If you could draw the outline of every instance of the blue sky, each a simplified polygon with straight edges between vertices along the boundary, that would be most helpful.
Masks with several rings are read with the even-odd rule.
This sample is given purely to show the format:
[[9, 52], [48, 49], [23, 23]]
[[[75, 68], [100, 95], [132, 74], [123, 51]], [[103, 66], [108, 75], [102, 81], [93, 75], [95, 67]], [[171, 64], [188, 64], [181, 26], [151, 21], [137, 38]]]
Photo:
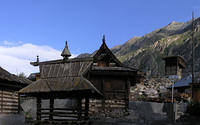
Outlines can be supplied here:
[[181, 22], [190, 20], [192, 10], [196, 11], [196, 15], [199, 15], [200, 11], [200, 2], [197, 0], [5, 0], [1, 0], [0, 5], [0, 41], [21, 41], [27, 43], [33, 43], [39, 45], [48, 45], [61, 51], [64, 46], [65, 40], [69, 40], [69, 47], [72, 53], [78, 54], [85, 52], [92, 52], [100, 46], [102, 34], [106, 34], [107, 43], [109, 47], [111, 47], [122, 44], [134, 36], [141, 36], [156, 29], [166, 25], [172, 21], [176, 21]]
[[[102, 35], [105, 34], [107, 43], [110, 48], [120, 44], [122, 44], [134, 36], [141, 36], [154, 30], [162, 27], [173, 21], [182, 22], [190, 20], [192, 11], [195, 11], [195, 17], [200, 17], [200, 4], [199, 0], [0, 0], [0, 46], [6, 47], [6, 45], [19, 46], [23, 44], [30, 44], [38, 46], [47, 46], [59, 51], [62, 51], [66, 40], [68, 40], [68, 44], [71, 52], [76, 55], [87, 52], [91, 53], [100, 47], [101, 43]], [[33, 52], [33, 54], [37, 55]]]

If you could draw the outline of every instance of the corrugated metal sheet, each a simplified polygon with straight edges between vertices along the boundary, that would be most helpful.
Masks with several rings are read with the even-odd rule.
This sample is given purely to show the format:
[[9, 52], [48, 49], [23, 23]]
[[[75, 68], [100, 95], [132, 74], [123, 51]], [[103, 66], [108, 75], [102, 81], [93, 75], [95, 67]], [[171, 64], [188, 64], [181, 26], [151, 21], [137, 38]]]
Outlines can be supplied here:
[[[175, 83], [174, 84], [175, 89], [176, 88], [181, 87], [186, 87], [190, 86], [190, 83], [192, 83], [192, 76], [190, 75], [180, 80]], [[171, 88], [171, 87], [172, 86], [168, 87]]]

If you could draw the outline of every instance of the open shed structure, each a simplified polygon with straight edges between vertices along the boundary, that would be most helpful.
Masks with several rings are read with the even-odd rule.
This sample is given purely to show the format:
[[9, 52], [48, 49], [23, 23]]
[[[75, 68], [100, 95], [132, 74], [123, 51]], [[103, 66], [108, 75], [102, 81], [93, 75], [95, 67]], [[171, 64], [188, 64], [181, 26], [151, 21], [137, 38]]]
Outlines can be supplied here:
[[[111, 112], [117, 109], [118, 110], [126, 112], [128, 108], [129, 100], [129, 88], [131, 83], [135, 83], [136, 79], [138, 75], [138, 70], [124, 66], [115, 56], [110, 50], [107, 46], [105, 42], [105, 38], [103, 36], [103, 42], [101, 46], [98, 51], [89, 57], [81, 58], [67, 58], [71, 55], [68, 49], [67, 43], [61, 55], [64, 57], [63, 59], [43, 62], [34, 62], [30, 64], [40, 67], [40, 79], [20, 91], [20, 94], [37, 98], [37, 120], [40, 121], [46, 120], [51, 121], [67, 121], [72, 120], [79, 121], [83, 121], [87, 120], [90, 116], [94, 116], [96, 112], [99, 116], [101, 112], [102, 113]], [[73, 108], [66, 106], [66, 108], [54, 108], [54, 99], [61, 99], [76, 100], [76, 106]], [[41, 100], [48, 99], [50, 104], [49, 103], [49, 108], [42, 108]]]
[[0, 113], [18, 113], [18, 112], [20, 109], [19, 103], [20, 103], [18, 99], [18, 91], [23, 88], [32, 83], [31, 82], [31, 81], [27, 79], [23, 78], [19, 78], [19, 77], [15, 75], [10, 73], [4, 69], [0, 67]]

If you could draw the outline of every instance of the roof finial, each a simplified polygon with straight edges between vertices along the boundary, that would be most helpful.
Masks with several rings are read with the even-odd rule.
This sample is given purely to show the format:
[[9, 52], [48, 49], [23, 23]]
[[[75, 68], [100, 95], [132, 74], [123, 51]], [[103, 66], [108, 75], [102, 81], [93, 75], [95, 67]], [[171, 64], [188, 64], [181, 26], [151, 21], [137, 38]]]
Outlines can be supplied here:
[[102, 42], [105, 43], [105, 35], [103, 35]]
[[62, 52], [61, 55], [62, 57], [63, 55], [64, 59], [68, 59], [69, 56], [70, 58], [71, 54], [68, 48], [67, 41], [66, 39], [65, 46], [65, 47]]
[[65, 43], [65, 47], [68, 46], [67, 41], [66, 39]]
[[37, 55], [37, 63], [39, 63], [39, 55]]

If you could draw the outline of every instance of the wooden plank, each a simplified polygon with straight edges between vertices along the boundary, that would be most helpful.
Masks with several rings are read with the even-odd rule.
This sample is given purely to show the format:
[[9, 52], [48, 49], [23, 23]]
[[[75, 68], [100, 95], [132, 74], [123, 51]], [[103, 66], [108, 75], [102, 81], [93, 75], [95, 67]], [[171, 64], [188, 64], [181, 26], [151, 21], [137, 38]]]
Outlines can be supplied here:
[[54, 115], [55, 114], [76, 114], [76, 116], [78, 112], [52, 112], [54, 113], [46, 112], [41, 112], [41, 114], [49, 114], [47, 115], [52, 114]]
[[[63, 110], [70, 111], [77, 111], [77, 109], [65, 108], [53, 108], [53, 110], [62, 110], [65, 111]], [[42, 112], [44, 110], [50, 110], [50, 108], [41, 108]]]
[[18, 101], [5, 100], [3, 100], [3, 103], [14, 103], [18, 104]]
[[18, 107], [18, 104], [5, 104], [1, 105], [4, 107], [8, 106], [13, 107]]
[[3, 91], [3, 94], [13, 95], [15, 91], [12, 92], [8, 91]]
[[3, 106], [2, 110], [6, 110], [9, 111], [10, 110], [11, 111], [16, 110], [14, 111], [18, 111], [18, 108], [4, 108]]
[[0, 94], [6, 97], [14, 97], [18, 98], [18, 95], [16, 94], [8, 94], [2, 93], [4, 94]]
[[64, 115], [60, 114], [55, 114], [54, 116], [59, 117], [63, 117], [74, 118], [78, 118], [76, 119], [80, 118], [76, 115]]
[[0, 98], [3, 98], [3, 100], [8, 99], [14, 100], [18, 100], [19, 99], [11, 96], [10, 97], [6, 96], [1, 96]]

